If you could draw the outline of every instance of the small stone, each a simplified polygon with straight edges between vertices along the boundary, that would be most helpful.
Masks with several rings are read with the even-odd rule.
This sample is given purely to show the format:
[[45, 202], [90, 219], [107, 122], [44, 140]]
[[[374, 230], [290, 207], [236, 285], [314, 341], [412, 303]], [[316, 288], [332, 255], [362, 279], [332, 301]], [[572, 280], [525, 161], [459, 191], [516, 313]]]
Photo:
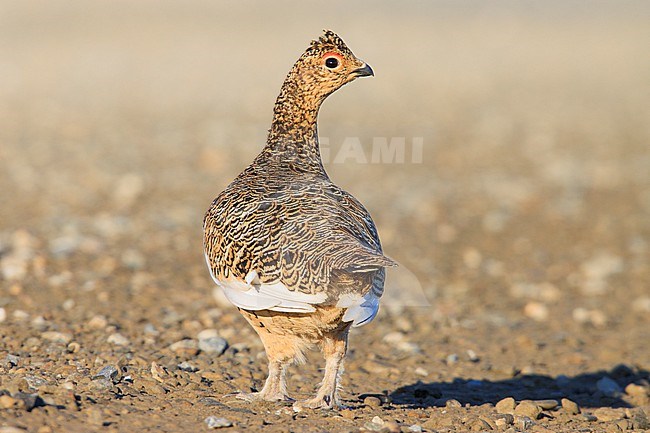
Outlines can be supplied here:
[[120, 333], [113, 333], [107, 338], [107, 342], [114, 345], [119, 346], [128, 346], [130, 343], [130, 341]]
[[27, 430], [20, 428], [12, 426], [3, 426], [5, 427], [0, 427], [0, 433], [25, 433], [28, 431]]
[[528, 400], [524, 400], [516, 406], [514, 410], [514, 414], [528, 417], [533, 420], [537, 419], [542, 412], [542, 408], [538, 406], [533, 402]]
[[418, 353], [421, 351], [418, 345], [407, 340], [405, 334], [401, 332], [395, 331], [387, 334], [383, 337], [383, 341], [391, 345], [400, 351], [408, 353]]
[[495, 408], [499, 414], [511, 414], [513, 413], [516, 406], [516, 404], [515, 399], [511, 397], [508, 397], [501, 400], [495, 405]]
[[425, 369], [421, 367], [417, 367], [414, 371], [414, 373], [420, 376], [424, 376], [424, 377], [428, 376], [429, 372]]
[[616, 422], [616, 424], [621, 430], [622, 431], [631, 430], [633, 427], [632, 423], [630, 420], [624, 419]]
[[167, 379], [169, 378], [169, 374], [166, 369], [158, 364], [155, 361], [151, 363], [151, 367], [150, 370], [152, 375], [155, 380], [162, 383], [163, 382]]
[[378, 432], [384, 430], [385, 425], [384, 427], [385, 422], [379, 416], [375, 416], [370, 422], [365, 423], [364, 427], [368, 430], [372, 431], [376, 431]]
[[1, 307], [0, 308], [0, 323], [4, 322], [6, 320], [7, 316], [5, 308]]
[[462, 407], [462, 405], [458, 400], [454, 399], [450, 399], [445, 402], [445, 407], [448, 408], [458, 408]]
[[100, 315], [95, 315], [89, 320], [87, 324], [90, 328], [97, 329], [105, 329], [108, 324], [107, 320], [104, 316]]
[[120, 377], [119, 370], [115, 366], [111, 365], [105, 365], [94, 377], [93, 375], [93, 380], [101, 379], [105, 379], [112, 382], [118, 382]]
[[230, 427], [234, 424], [231, 421], [225, 418], [213, 416], [208, 416], [204, 421], [207, 425], [208, 428], [213, 429], [228, 427]]
[[204, 339], [199, 339], [198, 346], [199, 350], [208, 354], [213, 354], [219, 356], [223, 354], [228, 347], [227, 341], [223, 337], [215, 336]]
[[350, 409], [346, 408], [344, 409], [342, 409], [339, 413], [343, 418], [351, 420], [355, 418], [354, 411]]
[[39, 404], [39, 400], [40, 400], [37, 394], [32, 394], [23, 392], [19, 392], [13, 395], [14, 398], [17, 402], [17, 406], [27, 411], [30, 411]]
[[480, 359], [477, 354], [473, 350], [469, 349], [466, 353], [470, 362], [479, 362], [480, 360]]
[[10, 396], [8, 395], [3, 395], [1, 396], [0, 397], [0, 407], [6, 409], [11, 408], [16, 404], [16, 400]]
[[518, 415], [514, 417], [514, 422], [513, 424], [520, 430], [526, 430], [533, 426], [535, 424], [533, 420], [527, 416], [523, 415]]
[[569, 414], [572, 415], [576, 415], [580, 413], [580, 409], [578, 405], [578, 404], [573, 401], [566, 398], [563, 398], [561, 401], [562, 408]]
[[9, 354], [8, 354], [3, 361], [1, 365], [2, 365], [9, 369], [18, 365], [20, 361], [20, 357], [15, 355]]
[[599, 380], [596, 384], [597, 389], [607, 396], [611, 397], [615, 397], [620, 395], [622, 391], [621, 387], [612, 379], [606, 376]]
[[363, 403], [367, 406], [376, 408], [381, 406], [382, 402], [378, 397], [374, 396], [369, 396], [364, 398]]
[[446, 357], [446, 364], [449, 365], [453, 365], [457, 363], [459, 359], [459, 358], [457, 354], [451, 354]]
[[583, 414], [582, 413], [581, 418], [586, 421], [591, 422], [597, 421], [597, 417], [594, 416], [590, 414]]
[[524, 314], [528, 317], [536, 321], [541, 322], [548, 320], [549, 315], [549, 311], [547, 306], [543, 303], [534, 301], [531, 301], [525, 305], [524, 310]]
[[544, 400], [535, 400], [534, 403], [535, 404], [544, 410], [552, 410], [559, 406], [559, 402], [556, 400], [551, 399], [548, 399]]
[[26, 311], [22, 310], [14, 310], [12, 315], [14, 319], [18, 320], [19, 321], [24, 321], [28, 319], [29, 318], [29, 314]]
[[625, 418], [625, 414], [623, 410], [605, 407], [597, 408], [592, 414], [600, 421], [608, 422], [609, 421], [617, 421]]
[[634, 383], [631, 383], [627, 385], [625, 389], [625, 393], [631, 396], [639, 397], [648, 396], [650, 393], [650, 388], [645, 387]]
[[407, 431], [415, 433], [420, 433], [423, 431], [422, 426], [421, 426], [417, 424], [413, 424], [407, 428]]
[[186, 361], [185, 361], [178, 364], [178, 368], [183, 371], [190, 372], [195, 372], [199, 370], [198, 368]]
[[502, 414], [497, 414], [495, 418], [495, 423], [497, 427], [503, 427], [511, 425], [514, 423], [514, 416], [510, 414], [506, 413]]
[[471, 422], [470, 429], [473, 431], [479, 431], [477, 432], [493, 430], [492, 429], [492, 428], [489, 423], [488, 423], [484, 420], [480, 418], [478, 418]]
[[198, 345], [196, 341], [191, 339], [184, 339], [174, 343], [169, 346], [169, 349], [176, 353], [177, 355], [182, 356], [191, 357], [196, 355], [199, 350]]
[[68, 344], [72, 340], [72, 336], [71, 334], [53, 331], [42, 332], [41, 336], [43, 339], [51, 342]]

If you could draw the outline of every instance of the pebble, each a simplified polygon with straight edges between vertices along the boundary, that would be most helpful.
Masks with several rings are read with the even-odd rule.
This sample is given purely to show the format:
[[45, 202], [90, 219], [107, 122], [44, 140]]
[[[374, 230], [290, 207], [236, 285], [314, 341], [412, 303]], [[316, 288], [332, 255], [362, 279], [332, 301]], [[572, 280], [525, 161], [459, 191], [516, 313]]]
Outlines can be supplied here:
[[378, 432], [384, 430], [385, 424], [384, 420], [379, 417], [380, 416], [376, 416], [369, 422], [365, 423], [364, 427], [368, 430], [372, 431], [376, 431]]
[[183, 371], [190, 372], [195, 372], [199, 370], [196, 366], [193, 365], [186, 361], [185, 361], [178, 364], [178, 368]]
[[20, 357], [16, 355], [8, 354], [7, 355], [2, 364], [6, 367], [10, 368], [18, 365], [20, 361]]
[[7, 316], [7, 314], [5, 308], [1, 307], [0, 308], [0, 323], [4, 322], [6, 320]]
[[596, 327], [604, 327], [607, 323], [607, 317], [603, 311], [597, 309], [591, 310], [586, 309], [582, 307], [578, 307], [572, 311], [572, 316], [575, 321], [581, 324], [590, 324]]
[[213, 354], [219, 356], [223, 354], [228, 347], [228, 343], [224, 338], [217, 336], [204, 339], [199, 339], [198, 346], [199, 350], [208, 354]]
[[26, 311], [22, 310], [15, 310], [12, 315], [14, 319], [18, 320], [19, 321], [24, 321], [28, 319], [29, 319], [29, 315]]
[[511, 397], [508, 397], [503, 399], [496, 403], [495, 408], [499, 414], [512, 414], [516, 406], [516, 404], [515, 399]]
[[102, 315], [95, 315], [89, 320], [87, 324], [90, 328], [97, 329], [105, 329], [108, 324], [106, 317]]
[[462, 405], [458, 400], [454, 399], [450, 399], [445, 402], [445, 407], [448, 408], [461, 408], [462, 406]]
[[537, 405], [531, 401], [525, 400], [518, 404], [514, 410], [514, 414], [528, 417], [533, 420], [537, 419], [542, 412], [542, 408]]
[[171, 344], [169, 347], [170, 350], [181, 356], [194, 356], [198, 353], [199, 349], [196, 341], [191, 339], [184, 339]]
[[503, 427], [511, 425], [514, 423], [514, 416], [510, 414], [504, 413], [506, 414], [497, 414], [495, 418], [495, 423], [497, 427]]
[[650, 395], [650, 388], [645, 387], [634, 383], [629, 383], [625, 388], [625, 393], [631, 396], [641, 397]]
[[5, 427], [0, 427], [0, 433], [25, 433], [28, 431], [26, 430], [21, 428], [10, 426], [3, 426]]
[[423, 431], [422, 426], [421, 426], [417, 424], [413, 424], [407, 428], [407, 431], [415, 433], [420, 433]]
[[114, 345], [121, 346], [128, 346], [130, 343], [128, 339], [121, 334], [119, 333], [113, 333], [107, 338], [107, 342]]
[[417, 367], [414, 371], [414, 373], [420, 376], [424, 376], [424, 377], [428, 376], [429, 372], [425, 369], [421, 367]]
[[119, 378], [119, 370], [115, 366], [111, 365], [105, 365], [93, 378], [93, 380], [100, 379], [106, 379], [110, 381], [114, 381]]
[[451, 354], [446, 357], [446, 364], [449, 365], [453, 365], [457, 363], [459, 359], [459, 358], [457, 354]]
[[156, 381], [160, 382], [164, 382], [166, 380], [165, 379], [169, 378], [169, 374], [166, 369], [158, 364], [155, 361], [151, 363], [151, 367], [150, 370], [153, 377]]
[[480, 431], [478, 432], [488, 431], [492, 430], [492, 427], [486, 420], [479, 418], [477, 419], [476, 419], [471, 423], [470, 427], [472, 431]]
[[548, 399], [544, 400], [536, 400], [532, 402], [544, 410], [552, 410], [559, 406], [559, 402], [556, 400], [551, 399]]
[[625, 414], [623, 410], [605, 407], [601, 407], [596, 409], [592, 414], [600, 421], [617, 421], [625, 418]]
[[535, 424], [533, 420], [527, 416], [523, 415], [519, 415], [514, 417], [514, 422], [513, 424], [520, 430], [524, 431], [528, 429], [534, 425]]
[[364, 405], [371, 407], [376, 407], [374, 408], [380, 407], [382, 403], [381, 399], [375, 396], [366, 396], [363, 401]]
[[231, 421], [225, 418], [213, 416], [208, 416], [204, 421], [207, 425], [208, 428], [213, 429], [228, 427], [230, 427], [234, 424]]
[[8, 395], [3, 395], [1, 396], [0, 397], [0, 407], [6, 409], [11, 408], [16, 404], [16, 400], [10, 396]]
[[36, 406], [39, 401], [39, 398], [37, 394], [32, 394], [23, 392], [19, 392], [15, 394], [14, 393], [13, 397], [16, 401], [18, 407], [27, 411], [31, 411]]
[[64, 333], [56, 331], [46, 331], [41, 334], [41, 338], [45, 340], [57, 343], [61, 343], [68, 344], [72, 339], [72, 334]]
[[561, 403], [562, 407], [568, 414], [575, 415], [580, 413], [580, 409], [578, 405], [578, 404], [571, 400], [566, 398], [562, 398]]
[[396, 331], [388, 333], [384, 336], [383, 341], [391, 345], [400, 351], [408, 353], [419, 353], [420, 349], [418, 345], [407, 340], [404, 333]]
[[621, 387], [612, 379], [606, 376], [597, 381], [596, 385], [597, 389], [605, 395], [610, 397], [614, 397], [620, 395], [622, 391]]
[[549, 309], [544, 303], [533, 301], [526, 303], [524, 310], [524, 314], [528, 317], [536, 321], [541, 322], [548, 320], [549, 314]]
[[473, 350], [469, 349], [466, 353], [470, 362], [479, 362], [480, 360], [480, 359], [477, 354]]

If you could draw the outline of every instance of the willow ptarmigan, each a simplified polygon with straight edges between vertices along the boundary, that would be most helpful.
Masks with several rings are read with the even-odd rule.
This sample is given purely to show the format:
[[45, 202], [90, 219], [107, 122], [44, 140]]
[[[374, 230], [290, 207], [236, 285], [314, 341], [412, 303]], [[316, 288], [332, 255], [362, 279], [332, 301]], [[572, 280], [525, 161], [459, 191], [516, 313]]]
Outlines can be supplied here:
[[337, 387], [346, 350], [349, 329], [370, 322], [377, 313], [385, 279], [385, 268], [396, 264], [383, 254], [376, 228], [367, 210], [351, 195], [332, 183], [324, 169], [320, 155], [317, 130], [317, 115], [322, 102], [337, 89], [359, 77], [374, 75], [370, 66], [358, 59], [334, 32], [326, 31], [319, 39], [312, 42], [287, 75], [274, 107], [274, 115], [266, 146], [254, 160], [213, 202], [204, 219], [204, 241], [205, 255], [213, 279], [259, 335], [264, 345], [269, 363], [269, 375], [260, 392], [236, 394], [244, 400], [290, 400], [286, 391], [286, 369], [294, 362], [304, 360], [304, 351], [314, 345], [319, 346], [326, 360], [324, 378], [315, 398], [294, 403], [294, 408], [330, 408], [338, 406]]

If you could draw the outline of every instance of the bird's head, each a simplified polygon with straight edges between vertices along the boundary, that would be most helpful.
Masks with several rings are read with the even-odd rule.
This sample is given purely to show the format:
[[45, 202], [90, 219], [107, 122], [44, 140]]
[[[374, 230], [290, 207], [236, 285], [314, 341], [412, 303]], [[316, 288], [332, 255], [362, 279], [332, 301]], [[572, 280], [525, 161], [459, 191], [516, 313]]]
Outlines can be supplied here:
[[310, 46], [301, 57], [296, 64], [293, 71], [301, 84], [306, 87], [311, 88], [312, 93], [317, 93], [325, 97], [344, 85], [359, 77], [370, 76], [374, 75], [373, 71], [369, 65], [356, 57], [339, 36], [330, 30], [325, 30], [323, 35], [319, 39], [312, 41]]

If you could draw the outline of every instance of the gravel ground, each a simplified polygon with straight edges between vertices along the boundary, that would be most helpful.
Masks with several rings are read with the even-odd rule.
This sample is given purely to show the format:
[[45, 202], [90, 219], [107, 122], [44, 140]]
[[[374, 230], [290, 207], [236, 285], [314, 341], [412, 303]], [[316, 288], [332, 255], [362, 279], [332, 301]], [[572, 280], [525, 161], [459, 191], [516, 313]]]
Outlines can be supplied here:
[[[416, 4], [334, 2], [315, 13], [304, 6], [227, 6], [211, 2], [148, 2], [3, 2], [0, 17], [0, 366], [0, 433], [250, 431], [287, 432], [357, 431], [414, 432], [498, 431], [505, 432], [613, 432], [650, 430], [650, 111], [650, 58], [646, 55], [650, 9], [645, 2], [600, 2], [561, 4], [503, 2], [488, 8], [475, 2]], [[353, 333], [341, 392], [346, 410], [294, 413], [289, 404], [245, 404], [229, 394], [261, 387], [267, 370], [262, 345], [243, 319], [214, 289], [202, 259], [201, 217], [214, 196], [253, 158], [263, 143], [274, 97], [288, 68], [322, 27], [332, 27], [376, 72], [376, 77], [352, 84], [324, 104], [320, 126], [332, 178], [364, 202], [376, 220], [386, 252], [402, 264], [377, 320]], [[324, 362], [314, 352], [305, 364], [291, 368], [290, 393], [305, 398], [316, 389]], [[373, 140], [405, 138], [406, 162], [371, 163]], [[340, 156], [348, 144], [360, 143], [364, 151]], [[411, 158], [421, 136], [422, 162]], [[410, 272], [409, 285], [397, 283]]]

